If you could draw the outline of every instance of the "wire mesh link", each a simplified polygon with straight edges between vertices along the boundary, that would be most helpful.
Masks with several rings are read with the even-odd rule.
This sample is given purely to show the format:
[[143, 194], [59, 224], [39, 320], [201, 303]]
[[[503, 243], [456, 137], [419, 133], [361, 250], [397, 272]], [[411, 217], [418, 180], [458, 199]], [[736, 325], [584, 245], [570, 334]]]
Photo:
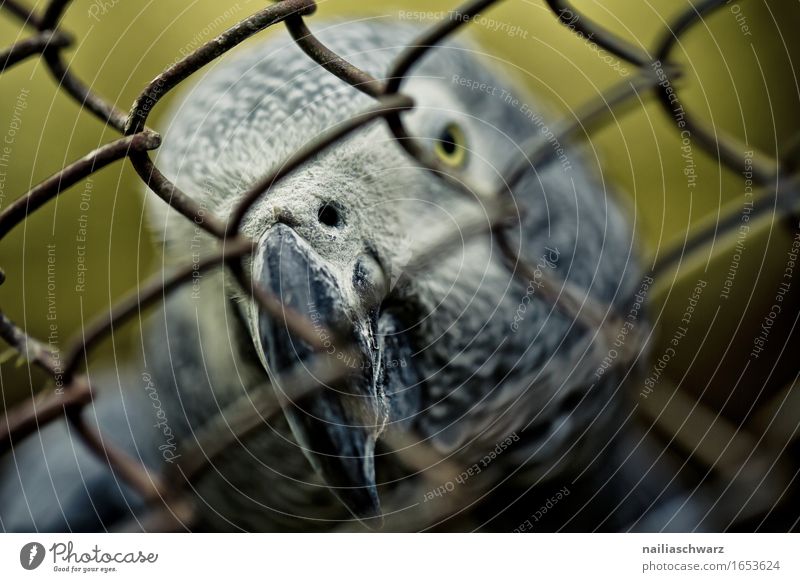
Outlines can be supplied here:
[[[137, 525], [154, 529], [184, 529], [192, 513], [184, 491], [227, 448], [281, 410], [284, 405], [344, 379], [346, 366], [321, 352], [319, 327], [282, 304], [280, 299], [256, 283], [246, 271], [245, 260], [255, 246], [240, 230], [248, 212], [272, 187], [316, 155], [369, 124], [385, 122], [397, 142], [419, 166], [486, 206], [489, 217], [458, 232], [449, 232], [416, 256], [408, 271], [418, 272], [468, 237], [490, 234], [496, 239], [511, 271], [527, 281], [534, 271], [522, 259], [508, 236], [518, 211], [509, 194], [526, 171], [551, 163], [554, 153], [549, 144], [533, 139], [525, 145], [526, 159], [510, 171], [497, 192], [483, 192], [462, 175], [431, 156], [408, 131], [402, 117], [415, 106], [412, 98], [402, 93], [404, 81], [426, 54], [480, 13], [503, 0], [471, 0], [422, 33], [394, 62], [383, 84], [326, 47], [307, 27], [304, 19], [317, 11], [314, 0], [280, 0], [244, 19], [163, 71], [143, 89], [126, 114], [87, 87], [66, 65], [62, 53], [72, 44], [72, 37], [58, 26], [71, 1], [52, 0], [39, 16], [15, 0], [2, 0], [0, 10], [22, 22], [36, 34], [0, 52], [1, 73], [29, 58], [41, 57], [58, 86], [105, 124], [123, 136], [93, 151], [31, 189], [0, 213], [0, 240], [30, 215], [76, 183], [118, 160], [127, 159], [145, 184], [168, 205], [221, 241], [220, 251], [197, 265], [188, 265], [150, 279], [87, 326], [84, 335], [69, 342], [62, 371], [50, 350], [0, 312], [0, 336], [24, 357], [64, 385], [63, 395], [49, 394], [12, 408], [0, 422], [0, 454], [16, 441], [64, 415], [90, 450], [155, 509], [153, 514]], [[157, 477], [86, 424], [82, 414], [94, 395], [87, 376], [78, 372], [90, 350], [110, 335], [112, 329], [191, 280], [194, 272], [228, 268], [245, 292], [294, 334], [320, 352], [310, 366], [313, 372], [281, 382], [283, 392], [270, 390], [268, 385], [237, 401], [198, 431], [173, 473]], [[257, 33], [282, 22], [307, 57], [359, 91], [375, 99], [375, 105], [317, 137], [244, 192], [229, 218], [208, 215], [191, 193], [183, 192], [156, 167], [148, 153], [160, 147], [161, 137], [145, 125], [154, 107], [172, 90], [197, 71]], [[613, 112], [635, 102], [642, 92], [654, 91], [666, 114], [674, 121], [675, 107], [667, 87], [681, 75], [681, 68], [671, 61], [676, 43], [699, 19], [725, 4], [726, 0], [708, 0], [686, 10], [668, 26], [652, 55], [596, 24], [565, 0], [545, 0], [551, 11], [561, 22], [637, 68], [637, 73], [577, 110], [572, 118], [563, 120], [554, 133], [558, 141], [579, 139], [611, 119]], [[605, 350], [620, 322], [611, 305], [601, 305], [547, 273], [544, 278], [546, 299], [578, 323], [595, 331], [595, 348]], [[759, 152], [754, 162], [754, 180], [768, 192], [779, 192], [785, 201], [778, 208], [784, 213], [796, 212], [797, 182], [776, 159]], [[687, 113], [684, 126], [705, 151], [736, 172], [741, 146], [738, 141], [710, 130]], [[657, 268], [662, 271], [714, 236], [714, 231], [700, 230], [678, 249], [664, 253]], [[406, 519], [403, 528], [436, 521], [437, 515], [425, 515], [418, 524]], [[625, 367], [634, 356], [629, 352], [613, 364]], [[667, 83], [654, 72], [654, 64], [661, 62]], [[755, 214], [774, 210], [772, 205], [756, 205]], [[235, 426], [224, 419], [236, 418]]]

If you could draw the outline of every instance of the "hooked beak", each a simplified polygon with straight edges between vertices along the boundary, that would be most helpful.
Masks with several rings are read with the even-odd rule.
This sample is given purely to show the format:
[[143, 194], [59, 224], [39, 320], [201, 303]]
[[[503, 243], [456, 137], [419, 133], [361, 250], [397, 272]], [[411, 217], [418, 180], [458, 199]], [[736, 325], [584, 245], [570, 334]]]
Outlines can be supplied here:
[[[259, 282], [281, 299], [285, 306], [308, 318], [319, 335], [320, 342], [328, 356], [344, 360], [351, 352], [346, 350], [355, 344], [364, 361], [342, 361], [353, 370], [338, 385], [324, 386], [309, 396], [285, 406], [284, 411], [294, 436], [312, 466], [351, 513], [367, 525], [379, 527], [382, 520], [375, 474], [374, 453], [376, 441], [388, 418], [387, 401], [374, 376], [379, 357], [376, 341], [377, 305], [366, 308], [357, 301], [358, 294], [353, 292], [351, 281], [338, 278], [306, 241], [287, 225], [279, 223], [272, 227], [262, 238], [254, 269]], [[280, 375], [298, 366], [304, 366], [316, 355], [310, 346], [290, 333], [284, 320], [274, 320], [258, 307], [256, 321], [258, 350], [279, 391]], [[339, 345], [337, 338], [350, 345]]]

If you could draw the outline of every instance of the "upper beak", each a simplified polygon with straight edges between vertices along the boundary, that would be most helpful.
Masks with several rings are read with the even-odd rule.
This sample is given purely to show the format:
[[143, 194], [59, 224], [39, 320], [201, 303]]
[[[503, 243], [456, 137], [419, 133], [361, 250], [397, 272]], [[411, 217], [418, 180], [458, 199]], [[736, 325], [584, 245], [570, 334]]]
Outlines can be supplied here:
[[[374, 459], [375, 442], [388, 416], [385, 398], [378, 394], [373, 374], [376, 362], [373, 316], [367, 317], [352, 303], [354, 294], [347, 290], [348, 281], [339, 279], [308, 244], [289, 227], [280, 223], [270, 228], [261, 240], [254, 273], [261, 284], [281, 299], [285, 306], [308, 318], [320, 335], [319, 340], [330, 357], [344, 358], [350, 345], [338, 345], [333, 333], [348, 344], [355, 343], [366, 360], [365, 366], [356, 361], [346, 362], [354, 371], [336, 386], [323, 386], [312, 395], [287, 405], [284, 410], [292, 431], [307, 458], [333, 492], [354, 515], [369, 525], [380, 523], [381, 509], [376, 486]], [[257, 331], [261, 357], [279, 389], [280, 375], [296, 366], [305, 365], [315, 355], [311, 347], [291, 334], [284, 320], [274, 320], [257, 307]]]

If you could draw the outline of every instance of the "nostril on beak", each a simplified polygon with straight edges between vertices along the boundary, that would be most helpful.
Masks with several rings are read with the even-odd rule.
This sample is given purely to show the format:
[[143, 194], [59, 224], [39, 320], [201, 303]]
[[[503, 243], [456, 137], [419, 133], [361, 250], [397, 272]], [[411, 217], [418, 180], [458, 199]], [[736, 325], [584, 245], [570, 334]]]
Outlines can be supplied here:
[[300, 221], [296, 218], [292, 212], [285, 208], [281, 207], [273, 207], [274, 223], [281, 223], [291, 228], [294, 228], [300, 225]]
[[320, 224], [334, 228], [338, 228], [344, 225], [344, 222], [341, 210], [335, 205], [329, 202], [326, 202], [321, 205], [318, 210], [318, 220]]

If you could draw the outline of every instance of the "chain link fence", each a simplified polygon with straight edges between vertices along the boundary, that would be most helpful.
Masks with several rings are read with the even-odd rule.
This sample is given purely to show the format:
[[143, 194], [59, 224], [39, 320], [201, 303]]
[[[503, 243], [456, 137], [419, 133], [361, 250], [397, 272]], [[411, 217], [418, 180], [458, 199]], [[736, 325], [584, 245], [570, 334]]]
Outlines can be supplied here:
[[[220, 241], [217, 255], [153, 278], [87, 325], [82, 335], [67, 344], [64, 357], [58, 359], [47, 344], [30, 336], [4, 313], [0, 313], [0, 336], [28, 361], [42, 369], [63, 391], [42, 391], [41, 396], [9, 410], [0, 421], [0, 454], [43, 426], [65, 416], [81, 440], [152, 507], [152, 513], [140, 526], [151, 531], [181, 529], [192, 520], [190, 485], [228, 447], [278, 413], [285, 404], [342, 379], [348, 368], [324, 353], [318, 326], [284, 307], [279, 299], [250, 279], [245, 258], [253, 251], [255, 242], [240, 231], [248, 211], [279, 182], [313, 157], [368, 124], [385, 123], [398, 143], [416, 163], [473, 199], [476, 192], [491, 219], [448, 234], [416, 258], [408, 271], [422, 270], [429, 262], [462, 242], [462, 236], [492, 235], [507, 259], [508, 268], [525, 281], [534, 279], [534, 270], [517, 256], [507, 234], [517, 212], [509, 193], [527, 170], [551, 163], [555, 154], [550, 144], [536, 135], [525, 145], [528, 157], [507, 174], [502, 190], [487, 192], [425, 151], [407, 130], [403, 116], [414, 108], [414, 101], [403, 92], [403, 84], [418, 62], [441, 42], [500, 0], [472, 0], [426, 30], [398, 56], [382, 83], [322, 45], [305, 24], [317, 9], [314, 0], [280, 0], [249, 16], [166, 69], [143, 89], [128, 113], [117, 109], [71, 71], [63, 54], [76, 40], [58, 26], [70, 0], [52, 0], [41, 13], [34, 13], [16, 0], [1, 0], [0, 12], [23, 23], [32, 35], [0, 52], [1, 73], [28, 59], [40, 58], [60, 89], [121, 136], [94, 150], [24, 193], [0, 213], [0, 239], [64, 191], [108, 165], [124, 160], [162, 201]], [[87, 354], [107, 338], [112, 330], [202, 272], [227, 268], [250, 296], [320, 354], [311, 368], [317, 381], [285, 379], [283, 401], [267, 389], [233, 405], [238, 423], [233, 428], [224, 422], [210, 422], [187, 444], [175, 471], [157, 476], [105, 439], [83, 418], [94, 392], [81, 368]], [[158, 148], [162, 137], [146, 125], [151, 112], [161, 99], [195, 72], [252, 36], [281, 24], [309, 58], [375, 101], [375, 105], [323, 134], [276, 166], [275, 170], [240, 195], [238, 204], [228, 220], [208, 214], [191, 192], [183, 192], [165, 176], [153, 162], [149, 153]], [[682, 106], [674, 84], [682, 70], [672, 62], [679, 40], [706, 16], [728, 3], [724, 0], [706, 0], [688, 8], [665, 28], [653, 51], [642, 50], [598, 25], [565, 0], [545, 1], [559, 22], [635, 68], [635, 72], [553, 128], [558, 143], [578, 139], [607, 122], [615, 112], [652, 90], [675, 127], [716, 160], [738, 173], [745, 144], [707, 125]], [[543, 279], [544, 297], [558, 309], [595, 332], [597, 355], [606, 353], [621, 320], [610, 306], [594, 303], [547, 272]], [[779, 215], [796, 212], [798, 178], [788, 160], [777, 160], [759, 151], [753, 158], [753, 177], [761, 190], [754, 211], [756, 215], [775, 211], [771, 202], [776, 191]], [[717, 236], [718, 225], [695, 231], [685, 243], [661, 255], [655, 270], [656, 276]], [[396, 528], [417, 529], [436, 520], [436, 515], [417, 515]], [[627, 353], [616, 359], [613, 366], [629, 366], [640, 344], [629, 340]], [[446, 463], [439, 466], [433, 480], [445, 483], [449, 469]], [[406, 458], [409, 465], [428, 468], [425, 459]], [[449, 498], [454, 505], [463, 501], [455, 494]]]

